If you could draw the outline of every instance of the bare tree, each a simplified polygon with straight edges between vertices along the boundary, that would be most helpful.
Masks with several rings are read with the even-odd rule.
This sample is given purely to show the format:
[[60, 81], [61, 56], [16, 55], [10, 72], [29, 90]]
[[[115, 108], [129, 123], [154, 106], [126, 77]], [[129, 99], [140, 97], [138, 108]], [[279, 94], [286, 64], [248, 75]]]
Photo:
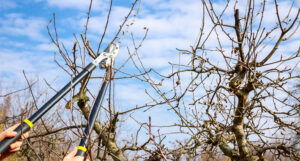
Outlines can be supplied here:
[[[289, 135], [299, 133], [299, 120], [297, 120], [299, 106], [290, 102], [288, 98], [300, 99], [288, 89], [292, 83], [299, 80], [300, 76], [295, 71], [299, 63], [299, 44], [293, 46], [294, 50], [288, 53], [280, 49], [283, 43], [289, 42], [300, 26], [299, 17], [300, 9], [295, 7], [293, 2], [289, 8], [281, 8], [276, 0], [271, 2], [249, 0], [241, 5], [239, 1], [228, 1], [222, 5], [222, 9], [212, 1], [202, 0], [203, 17], [198, 40], [190, 50], [178, 49], [183, 56], [190, 56], [189, 62], [183, 62], [171, 65], [174, 72], [166, 76], [160, 75], [166, 80], [171, 79], [173, 83], [173, 89], [167, 90], [159, 85], [151, 84], [153, 88], [160, 97], [151, 96], [158, 105], [164, 104], [169, 106], [181, 121], [174, 124], [179, 128], [181, 133], [187, 135], [190, 139], [178, 143], [176, 149], [164, 148], [162, 143], [156, 148], [160, 153], [161, 159], [168, 158], [172, 159], [196, 158], [204, 154], [213, 158], [222, 155], [237, 161], [249, 161], [266, 160], [270, 154], [276, 159], [282, 159], [299, 160], [300, 154], [291, 141]], [[277, 20], [275, 24], [268, 24], [264, 22], [266, 18], [266, 7], [270, 7], [272, 5]], [[214, 46], [208, 43], [211, 39], [215, 42]], [[232, 12], [232, 17], [224, 15]], [[156, 137], [166, 136], [158, 133]]]

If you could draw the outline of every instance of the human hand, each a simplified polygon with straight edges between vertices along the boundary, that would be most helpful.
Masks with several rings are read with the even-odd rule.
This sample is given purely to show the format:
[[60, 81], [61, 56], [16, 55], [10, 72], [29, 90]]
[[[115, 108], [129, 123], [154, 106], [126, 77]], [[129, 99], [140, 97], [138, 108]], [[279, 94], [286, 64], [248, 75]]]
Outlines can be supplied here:
[[[9, 149], [3, 154], [0, 156], [0, 160], [4, 159], [5, 158], [13, 153], [14, 153], [20, 150], [23, 140], [27, 138], [29, 136], [28, 132], [23, 135], [22, 135], [21, 139], [17, 141], [10, 145]], [[14, 131], [18, 126], [20, 124], [17, 124], [9, 128], [1, 133], [0, 134], [0, 141], [4, 140], [6, 138], [12, 138], [18, 134]]]
[[84, 159], [84, 157], [82, 156], [75, 156], [77, 152], [77, 148], [76, 148], [67, 155], [66, 156], [63, 160], [64, 161], [83, 161]]

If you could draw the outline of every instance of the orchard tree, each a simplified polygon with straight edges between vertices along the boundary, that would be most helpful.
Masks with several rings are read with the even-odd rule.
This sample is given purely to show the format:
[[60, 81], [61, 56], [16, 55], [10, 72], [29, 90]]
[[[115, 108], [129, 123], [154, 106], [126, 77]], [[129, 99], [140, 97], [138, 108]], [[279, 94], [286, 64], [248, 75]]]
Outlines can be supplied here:
[[299, 81], [300, 75], [294, 70], [298, 67], [300, 47], [298, 43], [288, 44], [292, 42], [298, 42], [292, 37], [299, 34], [299, 19], [300, 9], [295, 6], [296, 2], [292, 2], [290, 6], [276, 1], [229, 1], [217, 3], [213, 1], [202, 0], [202, 23], [199, 29], [200, 31], [197, 41], [189, 50], [178, 49], [181, 55], [190, 57], [188, 62], [172, 63], [173, 72], [163, 76], [165, 82], [170, 78], [173, 82], [171, 93], [159, 85], [151, 84], [160, 97], [156, 101], [158, 106], [162, 103], [169, 106], [178, 117], [180, 121], [174, 125], [180, 127], [180, 132], [188, 135], [190, 139], [179, 143], [177, 148], [159, 150], [161, 158], [174, 158], [172, 159], [196, 158], [204, 154], [215, 156], [225, 156], [235, 161], [251, 161], [275, 159], [282, 159], [299, 160], [300, 154], [289, 136], [295, 134], [299, 134], [299, 122], [296, 118], [299, 114], [299, 104], [292, 103], [289, 98], [300, 100], [290, 89], [295, 82]]

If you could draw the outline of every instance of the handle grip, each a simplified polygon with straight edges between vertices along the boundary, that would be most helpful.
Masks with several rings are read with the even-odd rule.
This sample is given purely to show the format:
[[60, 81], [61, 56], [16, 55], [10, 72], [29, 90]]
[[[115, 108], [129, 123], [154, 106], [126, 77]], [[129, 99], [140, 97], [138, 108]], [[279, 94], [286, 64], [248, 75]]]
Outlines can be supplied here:
[[6, 152], [10, 145], [20, 139], [23, 134], [30, 130], [30, 126], [27, 124], [23, 122], [23, 123], [18, 126], [14, 131], [18, 133], [17, 134], [15, 137], [11, 138], [6, 138], [0, 142], [0, 154], [2, 154]]
[[84, 157], [86, 151], [85, 147], [78, 146], [77, 148], [77, 152], [75, 156], [83, 156]]
[[75, 156], [84, 156], [86, 151], [87, 151], [86, 145], [88, 141], [88, 139], [85, 135], [81, 140], [79, 144], [79, 146], [77, 146], [77, 152]]

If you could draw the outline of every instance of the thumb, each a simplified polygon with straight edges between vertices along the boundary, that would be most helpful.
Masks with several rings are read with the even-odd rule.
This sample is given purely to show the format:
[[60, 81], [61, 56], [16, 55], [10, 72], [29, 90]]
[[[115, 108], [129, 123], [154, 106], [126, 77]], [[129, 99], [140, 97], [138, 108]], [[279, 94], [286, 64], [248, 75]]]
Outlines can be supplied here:
[[12, 138], [13, 137], [17, 135], [17, 132], [13, 131], [10, 131], [6, 132], [6, 137]]
[[77, 148], [75, 148], [68, 154], [67, 154], [65, 158], [71, 158], [75, 156], [77, 152]]
[[4, 140], [6, 138], [11, 138], [17, 135], [17, 133], [13, 131], [5, 131], [1, 133], [0, 136], [0, 141]]

